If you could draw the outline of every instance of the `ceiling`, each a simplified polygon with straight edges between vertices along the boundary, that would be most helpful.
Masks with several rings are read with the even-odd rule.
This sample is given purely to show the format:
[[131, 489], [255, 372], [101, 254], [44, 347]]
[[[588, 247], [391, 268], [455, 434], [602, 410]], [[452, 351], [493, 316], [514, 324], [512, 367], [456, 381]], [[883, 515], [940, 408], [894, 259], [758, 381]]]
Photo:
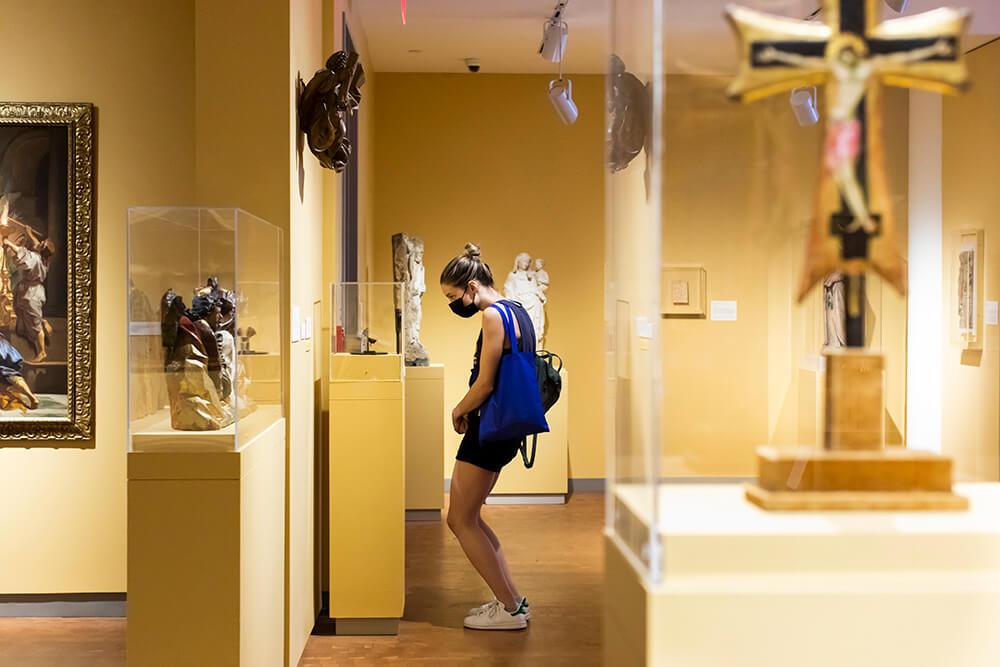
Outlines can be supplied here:
[[[543, 23], [555, 7], [555, 0], [407, 0], [407, 25], [402, 25], [399, 0], [356, 0], [376, 72], [465, 72], [465, 57], [479, 57], [483, 73], [555, 73], [557, 65], [545, 61], [537, 54]], [[707, 74], [727, 74], [733, 71], [736, 56], [734, 42], [721, 15], [728, 0], [664, 0], [665, 44], [668, 71], [674, 73]], [[570, 0], [564, 16], [570, 28], [564, 66], [567, 73], [603, 73], [606, 63], [609, 0]], [[993, 0], [954, 0], [953, 5], [970, 7], [974, 16], [967, 45], [971, 49], [1000, 33], [1000, 4]], [[746, 6], [794, 17], [804, 17], [816, 7], [818, 0], [742, 0]], [[941, 6], [941, 0], [910, 0], [907, 15]], [[887, 8], [886, 17], [895, 15]]]

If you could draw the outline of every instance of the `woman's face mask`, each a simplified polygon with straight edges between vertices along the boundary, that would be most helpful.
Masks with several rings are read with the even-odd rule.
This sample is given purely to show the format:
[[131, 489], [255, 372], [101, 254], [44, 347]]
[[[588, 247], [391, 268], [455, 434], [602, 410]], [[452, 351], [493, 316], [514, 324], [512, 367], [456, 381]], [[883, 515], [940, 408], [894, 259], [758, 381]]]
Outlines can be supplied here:
[[468, 286], [461, 296], [450, 302], [449, 306], [453, 313], [463, 318], [468, 318], [472, 317], [480, 311], [475, 302], [475, 295], [467, 305], [464, 300], [468, 292]]

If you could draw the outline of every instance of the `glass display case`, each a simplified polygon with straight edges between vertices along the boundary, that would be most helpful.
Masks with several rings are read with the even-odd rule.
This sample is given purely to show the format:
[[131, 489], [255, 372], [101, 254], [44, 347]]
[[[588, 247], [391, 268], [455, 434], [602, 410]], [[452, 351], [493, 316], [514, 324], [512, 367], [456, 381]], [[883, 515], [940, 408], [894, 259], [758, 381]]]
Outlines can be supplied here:
[[241, 209], [169, 208], [131, 208], [128, 213], [128, 275], [129, 441], [130, 451], [233, 451], [241, 448], [283, 416], [283, 367], [281, 325], [283, 232], [275, 226]]
[[[800, 126], [788, 93], [741, 104], [731, 88], [738, 74], [737, 39], [717, 6], [708, 13], [693, 10], [692, 4], [647, 0], [617, 0], [612, 3], [607, 122], [606, 328], [607, 332], [606, 386], [608, 459], [607, 532], [649, 582], [661, 582], [672, 561], [665, 527], [686, 518], [677, 508], [686, 503], [675, 491], [692, 488], [692, 482], [741, 482], [758, 476], [758, 451], [762, 446], [823, 448], [826, 437], [827, 365], [845, 347], [844, 310], [860, 311], [861, 332], [852, 331], [859, 349], [881, 358], [881, 393], [866, 404], [878, 417], [866, 437], [881, 448], [905, 445], [907, 429], [907, 298], [876, 271], [868, 271], [845, 288], [845, 278], [834, 266], [812, 281], [809, 263], [815, 259], [816, 194], [822, 180], [826, 122]], [[894, 206], [898, 251], [905, 254], [908, 213], [907, 150], [907, 92], [887, 88], [881, 94], [882, 151], [887, 168], [881, 201]], [[733, 43], [732, 54], [703, 68], [690, 60], [692, 20]]]
[[403, 337], [405, 330], [405, 315], [403, 282], [344, 282], [331, 285], [332, 331], [331, 350], [333, 354], [375, 355], [402, 354]]

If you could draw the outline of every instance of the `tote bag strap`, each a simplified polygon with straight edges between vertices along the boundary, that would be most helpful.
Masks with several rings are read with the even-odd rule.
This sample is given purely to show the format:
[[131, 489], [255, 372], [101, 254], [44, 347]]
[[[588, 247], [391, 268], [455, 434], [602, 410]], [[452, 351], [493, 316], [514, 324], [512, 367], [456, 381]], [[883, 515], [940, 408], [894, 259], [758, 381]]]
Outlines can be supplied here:
[[518, 342], [514, 328], [513, 321], [513, 314], [506, 311], [506, 307], [502, 307], [496, 303], [490, 306], [497, 310], [500, 314], [503, 324], [506, 337], [511, 343], [512, 351], [518, 351], [516, 345], [517, 347]]

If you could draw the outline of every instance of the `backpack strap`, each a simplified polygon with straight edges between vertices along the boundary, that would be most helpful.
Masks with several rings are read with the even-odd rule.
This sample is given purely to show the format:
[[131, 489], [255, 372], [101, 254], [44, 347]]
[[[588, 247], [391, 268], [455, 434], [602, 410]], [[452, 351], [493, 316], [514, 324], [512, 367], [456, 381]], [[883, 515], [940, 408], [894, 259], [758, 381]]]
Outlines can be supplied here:
[[523, 462], [526, 469], [530, 469], [533, 467], [535, 460], [537, 448], [537, 434], [533, 434], [531, 437], [532, 442], [531, 445], [531, 453], [529, 458], [527, 447], [527, 437], [523, 438], [519, 447]]
[[[563, 366], [563, 361], [559, 355], [545, 350], [539, 350], [536, 354], [548, 363], [553, 366], [557, 373], [561, 373]], [[558, 365], [557, 367], [553, 360], [558, 360]]]

